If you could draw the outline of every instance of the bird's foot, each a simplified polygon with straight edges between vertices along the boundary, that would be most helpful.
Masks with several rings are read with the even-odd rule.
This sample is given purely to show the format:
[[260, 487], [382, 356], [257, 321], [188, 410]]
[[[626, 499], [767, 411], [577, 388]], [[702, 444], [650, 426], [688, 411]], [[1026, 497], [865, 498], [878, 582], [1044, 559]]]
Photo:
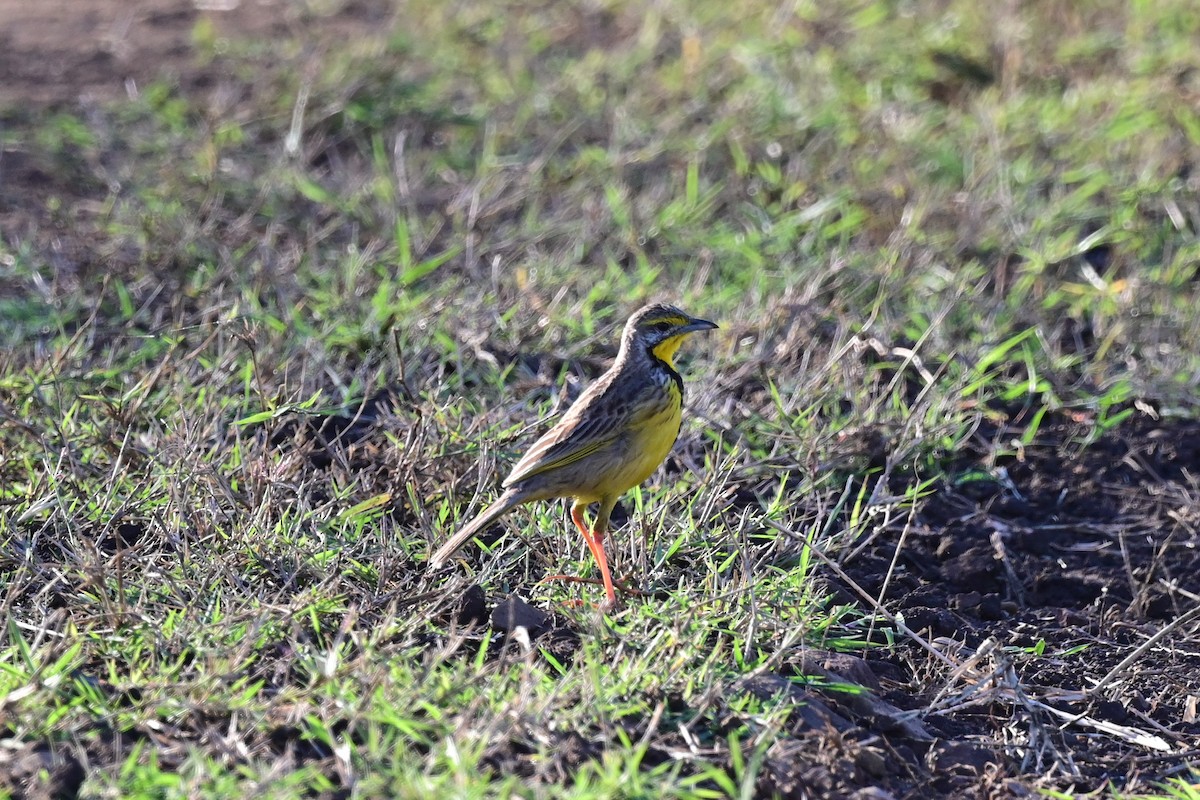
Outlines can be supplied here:
[[[604, 585], [602, 580], [595, 579], [572, 575], [564, 575], [563, 574], [546, 576], [537, 582], [540, 584], [552, 581], [560, 581], [600, 586]], [[632, 587], [620, 581], [614, 581], [612, 585], [622, 593], [634, 597], [647, 597], [647, 593]]]

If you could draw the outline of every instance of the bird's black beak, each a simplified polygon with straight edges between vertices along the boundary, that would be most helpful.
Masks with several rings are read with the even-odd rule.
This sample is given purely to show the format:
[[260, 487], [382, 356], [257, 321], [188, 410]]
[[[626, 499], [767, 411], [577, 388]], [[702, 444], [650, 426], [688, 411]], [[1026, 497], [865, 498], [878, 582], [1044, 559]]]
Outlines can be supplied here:
[[705, 330], [717, 329], [720, 327], [715, 323], [707, 320], [696, 318], [692, 318], [690, 322], [676, 330], [678, 334], [690, 333]]

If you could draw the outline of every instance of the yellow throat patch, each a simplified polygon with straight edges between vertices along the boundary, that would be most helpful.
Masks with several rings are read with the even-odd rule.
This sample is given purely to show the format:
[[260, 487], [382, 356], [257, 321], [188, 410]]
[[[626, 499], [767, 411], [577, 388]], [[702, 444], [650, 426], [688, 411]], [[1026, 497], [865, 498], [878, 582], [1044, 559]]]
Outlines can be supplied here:
[[690, 333], [683, 333], [664, 340], [652, 349], [653, 354], [664, 362], [673, 369], [675, 368], [673, 359], [685, 339]]

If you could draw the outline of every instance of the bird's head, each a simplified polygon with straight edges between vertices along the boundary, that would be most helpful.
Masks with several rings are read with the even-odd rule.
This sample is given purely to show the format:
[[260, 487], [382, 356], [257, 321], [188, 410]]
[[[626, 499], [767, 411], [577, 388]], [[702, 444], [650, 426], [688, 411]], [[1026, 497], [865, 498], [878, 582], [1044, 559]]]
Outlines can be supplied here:
[[673, 358], [686, 337], [694, 332], [719, 328], [714, 322], [690, 316], [679, 308], [666, 304], [656, 303], [639, 309], [627, 321], [622, 338], [622, 349], [627, 350], [632, 347], [640, 347], [674, 368]]

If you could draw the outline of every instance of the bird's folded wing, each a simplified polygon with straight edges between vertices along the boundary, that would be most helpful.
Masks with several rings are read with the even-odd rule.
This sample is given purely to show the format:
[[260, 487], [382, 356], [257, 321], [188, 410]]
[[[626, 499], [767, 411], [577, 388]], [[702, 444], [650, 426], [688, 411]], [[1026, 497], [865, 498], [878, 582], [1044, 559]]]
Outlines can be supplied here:
[[541, 473], [574, 463], [597, 451], [615, 441], [628, 427], [629, 410], [627, 406], [604, 413], [591, 413], [565, 419], [540, 438], [514, 467], [503, 485], [507, 487]]

